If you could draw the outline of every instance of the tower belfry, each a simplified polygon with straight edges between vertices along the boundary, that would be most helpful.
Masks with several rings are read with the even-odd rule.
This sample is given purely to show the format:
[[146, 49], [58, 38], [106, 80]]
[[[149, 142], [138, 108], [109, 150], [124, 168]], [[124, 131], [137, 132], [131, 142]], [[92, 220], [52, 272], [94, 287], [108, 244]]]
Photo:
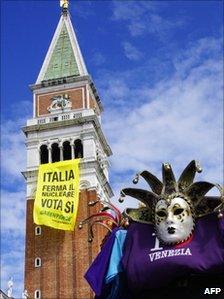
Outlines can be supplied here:
[[[85, 299], [92, 298], [92, 293], [83, 278], [84, 273], [98, 251], [104, 232], [102, 228], [96, 229], [95, 238], [93, 244], [87, 243], [87, 228], [78, 231], [78, 223], [96, 211], [97, 207], [90, 208], [88, 203], [99, 198], [106, 201], [113, 195], [109, 182], [108, 173], [109, 164], [108, 158], [112, 153], [101, 128], [101, 120], [102, 104], [95, 86], [88, 72], [72, 25], [68, 8], [68, 0], [60, 0], [61, 16], [41, 69], [35, 84], [30, 86], [33, 93], [33, 117], [27, 121], [26, 126], [22, 129], [26, 136], [27, 158], [27, 167], [23, 174], [26, 180], [27, 186], [26, 244], [25, 259], [25, 288], [31, 298], [62, 299]], [[77, 225], [73, 232], [58, 230], [48, 227], [35, 225], [33, 221], [33, 207], [37, 181], [38, 168], [40, 164], [55, 162], [80, 158], [80, 189]]]

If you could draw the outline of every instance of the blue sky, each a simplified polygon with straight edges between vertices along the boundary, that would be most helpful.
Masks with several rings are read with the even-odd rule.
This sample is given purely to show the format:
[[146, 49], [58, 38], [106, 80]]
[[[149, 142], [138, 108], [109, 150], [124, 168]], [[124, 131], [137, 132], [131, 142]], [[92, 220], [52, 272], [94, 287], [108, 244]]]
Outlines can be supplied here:
[[[102, 119], [103, 128], [113, 152], [110, 173], [112, 187], [116, 195], [113, 201], [117, 203], [117, 194], [122, 187], [131, 185], [131, 179], [136, 171], [148, 169], [160, 176], [161, 162], [171, 162], [176, 173], [179, 174], [185, 165], [194, 158], [201, 162], [204, 172], [197, 179], [222, 183], [223, 145], [222, 133], [223, 109], [223, 1], [74, 1], [70, 5], [72, 20], [87, 67], [96, 85], [105, 109]], [[1, 289], [6, 290], [9, 277], [14, 276], [14, 296], [20, 298], [23, 285], [24, 237], [25, 223], [25, 183], [21, 173], [26, 167], [24, 137], [20, 130], [21, 126], [25, 125], [26, 119], [32, 117], [32, 94], [27, 85], [35, 82], [60, 16], [59, 1], [5, 1], [1, 1], [1, 120], [2, 124], [1, 141], [2, 152], [1, 177], [2, 200], [1, 205], [1, 279]]]

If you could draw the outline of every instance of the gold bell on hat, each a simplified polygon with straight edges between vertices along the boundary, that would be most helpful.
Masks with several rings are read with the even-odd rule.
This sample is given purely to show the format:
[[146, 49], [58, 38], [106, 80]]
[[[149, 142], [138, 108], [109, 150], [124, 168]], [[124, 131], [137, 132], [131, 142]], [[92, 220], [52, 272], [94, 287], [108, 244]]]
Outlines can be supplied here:
[[223, 216], [223, 214], [221, 210], [218, 210], [218, 218], [222, 218]]

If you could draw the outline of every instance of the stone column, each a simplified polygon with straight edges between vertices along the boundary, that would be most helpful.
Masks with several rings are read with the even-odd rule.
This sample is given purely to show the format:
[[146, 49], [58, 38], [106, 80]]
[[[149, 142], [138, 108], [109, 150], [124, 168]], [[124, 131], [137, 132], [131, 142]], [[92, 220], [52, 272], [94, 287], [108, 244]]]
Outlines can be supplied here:
[[52, 161], [52, 150], [51, 145], [52, 144], [48, 145], [48, 160], [50, 164]]
[[41, 150], [39, 145], [38, 149], [39, 159], [39, 166], [41, 163]]
[[93, 134], [86, 134], [86, 135], [82, 137], [83, 153], [83, 158], [91, 160], [92, 159], [96, 159], [96, 148], [94, 136], [91, 135]]
[[63, 161], [63, 146], [62, 142], [59, 143], [60, 155], [60, 161]]
[[74, 159], [75, 159], [75, 149], [74, 140], [73, 138], [70, 142], [71, 150], [71, 158]]

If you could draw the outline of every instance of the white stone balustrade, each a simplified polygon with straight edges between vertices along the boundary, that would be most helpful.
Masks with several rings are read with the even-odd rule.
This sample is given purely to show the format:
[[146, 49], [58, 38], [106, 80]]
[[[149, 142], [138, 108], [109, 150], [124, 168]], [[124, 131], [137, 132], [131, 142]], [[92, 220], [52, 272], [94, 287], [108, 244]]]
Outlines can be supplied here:
[[40, 117], [34, 118], [27, 120], [27, 126], [36, 125], [40, 125], [54, 122], [63, 121], [79, 118], [92, 115], [95, 115], [95, 113], [93, 109], [84, 109], [86, 110], [72, 112], [68, 112], [56, 114], [51, 114]]

